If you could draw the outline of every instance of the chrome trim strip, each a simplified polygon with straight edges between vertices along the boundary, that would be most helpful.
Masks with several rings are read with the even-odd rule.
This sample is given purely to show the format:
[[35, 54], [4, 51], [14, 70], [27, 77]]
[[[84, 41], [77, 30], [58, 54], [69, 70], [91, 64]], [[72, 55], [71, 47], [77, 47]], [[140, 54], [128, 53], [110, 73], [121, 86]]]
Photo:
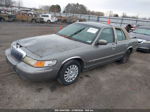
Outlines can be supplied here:
[[108, 58], [119, 55], [124, 54], [124, 52], [121, 52], [116, 54], [108, 56], [107, 56], [100, 58], [94, 59], [87, 62], [93, 62], [104, 59]]
[[138, 49], [147, 49], [148, 50], [150, 48], [146, 47], [138, 47]]
[[73, 56], [75, 57], [71, 57], [63, 61], [62, 64], [63, 64], [68, 61], [72, 59], [81, 59], [81, 60], [83, 59], [79, 56]]

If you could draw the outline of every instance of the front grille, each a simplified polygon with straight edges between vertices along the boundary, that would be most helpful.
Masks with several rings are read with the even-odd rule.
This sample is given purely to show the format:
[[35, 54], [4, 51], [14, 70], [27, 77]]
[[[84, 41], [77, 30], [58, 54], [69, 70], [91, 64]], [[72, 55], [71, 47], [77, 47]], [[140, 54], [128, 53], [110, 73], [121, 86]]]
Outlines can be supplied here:
[[18, 51], [14, 48], [12, 48], [11, 51], [11, 55], [15, 58], [20, 61], [22, 59], [23, 55]]

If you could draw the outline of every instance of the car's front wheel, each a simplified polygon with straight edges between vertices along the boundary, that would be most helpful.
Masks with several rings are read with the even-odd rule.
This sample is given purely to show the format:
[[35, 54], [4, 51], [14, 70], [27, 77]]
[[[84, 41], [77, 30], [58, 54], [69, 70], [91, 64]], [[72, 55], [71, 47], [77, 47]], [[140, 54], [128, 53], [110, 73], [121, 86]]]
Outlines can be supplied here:
[[36, 23], [36, 20], [34, 19], [30, 21], [33, 23]]
[[75, 60], [70, 60], [72, 61], [69, 61], [63, 65], [63, 66], [59, 72], [59, 75], [57, 80], [62, 84], [65, 85], [69, 85], [75, 82], [77, 79], [81, 71], [81, 66], [79, 62]]
[[0, 18], [0, 21], [3, 22], [6, 20], [4, 18]]

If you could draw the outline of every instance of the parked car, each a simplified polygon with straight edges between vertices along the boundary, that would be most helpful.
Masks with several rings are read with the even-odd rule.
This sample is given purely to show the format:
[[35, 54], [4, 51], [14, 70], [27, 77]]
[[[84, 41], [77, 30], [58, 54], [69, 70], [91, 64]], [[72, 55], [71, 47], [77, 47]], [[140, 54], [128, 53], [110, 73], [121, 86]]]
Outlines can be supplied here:
[[73, 24], [72, 24], [61, 30], [56, 34], [40, 36], [34, 37], [18, 40], [12, 43], [10, 48], [5, 51], [6, 56], [8, 61], [13, 67], [18, 74], [20, 76], [25, 79], [29, 79], [34, 81], [38, 81], [50, 79], [57, 79], [61, 84], [68, 85], [74, 83], [77, 79], [79, 75], [82, 71], [88, 70], [96, 66], [101, 65], [115, 61], [118, 61], [125, 64], [128, 60], [131, 54], [136, 48], [138, 43], [136, 39], [130, 39], [125, 29], [123, 28], [102, 24], [94, 22], [78, 22]]
[[57, 21], [57, 18], [50, 14], [41, 14], [40, 17], [43, 18], [44, 22], [51, 23], [53, 23]]
[[150, 52], [150, 27], [148, 26], [141, 26], [139, 27], [134, 31], [130, 33], [130, 35], [133, 39], [134, 38], [138, 39], [139, 45], [137, 50], [140, 51], [146, 52]]
[[18, 13], [16, 16], [16, 20], [19, 21], [26, 22], [39, 23], [43, 23], [44, 22], [43, 18], [39, 17], [39, 15], [37, 14], [31, 15], [33, 14], [22, 13]]
[[11, 14], [2, 14], [1, 12], [0, 17], [0, 21], [4, 21], [11, 22], [16, 20], [16, 16]]
[[31, 22], [34, 23], [44, 23], [44, 19], [39, 16], [40, 15], [36, 15], [32, 18]]

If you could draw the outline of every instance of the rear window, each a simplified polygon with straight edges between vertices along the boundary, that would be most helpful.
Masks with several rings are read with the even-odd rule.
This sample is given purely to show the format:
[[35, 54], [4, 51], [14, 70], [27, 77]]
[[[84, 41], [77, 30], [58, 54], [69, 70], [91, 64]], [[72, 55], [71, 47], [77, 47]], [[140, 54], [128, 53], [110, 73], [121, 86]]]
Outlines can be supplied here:
[[42, 15], [42, 17], [50, 17], [47, 15]]

